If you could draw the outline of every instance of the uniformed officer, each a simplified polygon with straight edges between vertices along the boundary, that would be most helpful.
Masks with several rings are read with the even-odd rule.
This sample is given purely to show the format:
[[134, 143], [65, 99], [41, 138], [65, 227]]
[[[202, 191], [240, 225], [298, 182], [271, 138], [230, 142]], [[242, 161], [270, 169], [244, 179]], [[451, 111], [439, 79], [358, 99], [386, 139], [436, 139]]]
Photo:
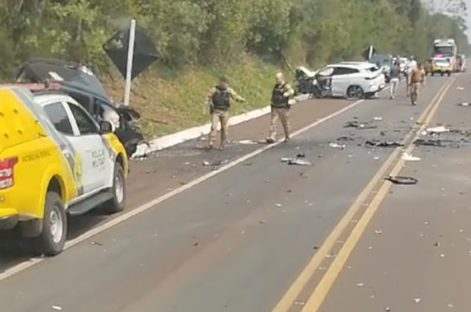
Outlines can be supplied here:
[[211, 128], [209, 136], [209, 143], [208, 148], [211, 149], [214, 147], [214, 142], [216, 138], [217, 128], [220, 121], [221, 126], [221, 138], [220, 149], [222, 149], [227, 141], [229, 115], [229, 111], [231, 104], [231, 100], [235, 100], [239, 102], [245, 102], [246, 100], [240, 96], [230, 87], [227, 78], [221, 78], [219, 84], [213, 88], [212, 88], [208, 97], [208, 101], [211, 117]]
[[267, 143], [274, 143], [276, 140], [276, 122], [280, 119], [284, 131], [285, 137], [285, 142], [289, 142], [290, 136], [289, 113], [290, 107], [293, 102], [294, 90], [285, 80], [283, 75], [281, 72], [276, 75], [276, 83], [274, 87], [272, 92], [271, 103], [271, 121], [269, 135], [267, 139]]

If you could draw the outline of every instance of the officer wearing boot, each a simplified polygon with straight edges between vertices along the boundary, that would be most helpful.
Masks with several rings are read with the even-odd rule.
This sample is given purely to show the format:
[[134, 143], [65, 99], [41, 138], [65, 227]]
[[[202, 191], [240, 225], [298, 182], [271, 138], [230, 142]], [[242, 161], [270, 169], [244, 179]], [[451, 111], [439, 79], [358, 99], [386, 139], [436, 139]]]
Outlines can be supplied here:
[[225, 78], [221, 78], [219, 84], [213, 88], [212, 88], [208, 97], [208, 101], [211, 117], [211, 128], [209, 136], [209, 143], [208, 148], [211, 149], [214, 147], [214, 142], [216, 138], [218, 124], [221, 123], [221, 132], [220, 130], [221, 138], [220, 149], [224, 148], [224, 146], [227, 140], [228, 131], [229, 111], [231, 105], [231, 101], [234, 100], [240, 102], [245, 102], [246, 100], [240, 96], [231, 88], [229, 86], [228, 80]]
[[271, 105], [271, 120], [269, 136], [267, 139], [267, 143], [274, 143], [276, 140], [276, 124], [279, 118], [284, 129], [285, 138], [285, 142], [288, 142], [290, 138], [289, 112], [293, 99], [294, 93], [294, 89], [285, 81], [282, 73], [278, 73], [276, 76], [276, 83], [274, 87], [272, 92]]

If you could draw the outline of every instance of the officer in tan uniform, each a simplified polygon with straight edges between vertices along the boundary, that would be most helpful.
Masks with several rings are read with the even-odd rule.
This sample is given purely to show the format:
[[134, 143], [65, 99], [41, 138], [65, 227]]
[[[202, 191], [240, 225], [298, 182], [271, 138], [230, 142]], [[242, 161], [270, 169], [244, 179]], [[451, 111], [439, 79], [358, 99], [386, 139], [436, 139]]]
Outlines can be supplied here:
[[209, 136], [209, 143], [208, 148], [211, 149], [214, 147], [214, 142], [216, 138], [218, 124], [221, 123], [221, 136], [220, 149], [223, 149], [227, 140], [228, 131], [229, 111], [231, 105], [231, 101], [235, 100], [239, 102], [245, 102], [246, 100], [240, 96], [231, 88], [229, 86], [228, 80], [225, 78], [221, 78], [219, 84], [213, 88], [212, 88], [208, 97], [208, 101], [211, 117], [211, 128]]
[[276, 142], [276, 122], [280, 119], [284, 131], [285, 137], [285, 142], [289, 142], [290, 136], [289, 113], [290, 107], [293, 101], [294, 89], [285, 81], [282, 73], [278, 73], [276, 76], [276, 83], [274, 87], [272, 92], [271, 105], [271, 120], [269, 136], [266, 142], [270, 144]]
[[409, 81], [410, 86], [409, 86], [411, 101], [412, 105], [416, 105], [419, 93], [419, 89], [421, 85], [425, 82], [425, 73], [421, 68], [421, 63], [417, 68], [413, 69], [410, 74]]

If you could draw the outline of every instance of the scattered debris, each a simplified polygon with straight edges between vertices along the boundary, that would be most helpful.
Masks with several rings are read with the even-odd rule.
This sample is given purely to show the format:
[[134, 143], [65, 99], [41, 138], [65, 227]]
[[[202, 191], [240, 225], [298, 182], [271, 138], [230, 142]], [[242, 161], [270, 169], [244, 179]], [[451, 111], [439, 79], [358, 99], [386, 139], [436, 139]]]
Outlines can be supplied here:
[[284, 206], [280, 203], [276, 203], [275, 206], [277, 207], [281, 207]]
[[421, 298], [414, 298], [415, 303], [420, 303], [421, 302]]
[[92, 241], [91, 244], [94, 245], [99, 246], [103, 246], [103, 244], [95, 241]]
[[464, 89], [464, 87], [459, 86], [458, 85], [457, 90], [463, 91]]
[[385, 179], [395, 184], [410, 185], [414, 185], [418, 183], [418, 179], [412, 177], [400, 176], [391, 176]]
[[337, 137], [337, 141], [353, 141], [356, 140], [352, 137], [347, 136], [343, 136], [338, 138]]
[[461, 144], [454, 140], [433, 139], [432, 139], [418, 139], [413, 143], [417, 146], [424, 146], [443, 147], [450, 147], [459, 148]]
[[333, 142], [328, 145], [332, 148], [343, 150], [346, 148], [346, 145], [341, 145], [337, 143], [333, 143]]
[[441, 258], [445, 258], [445, 254], [441, 254], [440, 256]]
[[381, 158], [379, 156], [375, 156], [374, 159], [375, 160], [379, 160]]
[[379, 116], [377, 116], [372, 119], [375, 121], [382, 121], [383, 119], [383, 117]]
[[386, 312], [390, 312], [393, 310], [389, 307], [386, 307], [385, 310]]
[[371, 122], [368, 122], [360, 123], [357, 121], [349, 121], [351, 122], [347, 122], [344, 126], [346, 128], [366, 129], [375, 129], [378, 127], [375, 125], [371, 125]]
[[434, 245], [434, 247], [440, 247], [440, 243], [439, 242], [435, 242]]
[[413, 156], [407, 153], [405, 153], [402, 155], [402, 159], [406, 161], [420, 161], [421, 159], [421, 158]]
[[394, 141], [385, 141], [373, 140], [369, 140], [365, 142], [365, 145], [369, 147], [402, 147], [405, 145], [401, 143]]
[[305, 153], [301, 153], [296, 156], [298, 158], [305, 158], [306, 157]]
[[380, 230], [375, 230], [375, 234], [380, 235], [384, 233]]
[[54, 305], [53, 304], [52, 309], [58, 311], [62, 311], [62, 307], [60, 306]]
[[358, 283], [355, 285], [358, 287], [363, 287], [364, 285], [364, 283], [360, 283], [362, 282]]
[[454, 305], [452, 304], [448, 304], [448, 308], [454, 308]]
[[304, 166], [308, 166], [312, 165], [312, 163], [308, 161], [306, 161], [299, 159], [293, 159], [288, 162], [288, 165], [295, 165]]
[[193, 244], [193, 247], [197, 247], [199, 244], [200, 243], [196, 242]]
[[449, 132], [451, 131], [450, 129], [443, 126], [438, 126], [440, 127], [429, 128], [425, 130], [427, 133], [432, 134], [437, 134]]
[[265, 224], [265, 221], [263, 220], [259, 220], [259, 224]]
[[247, 145], [254, 145], [258, 144], [258, 143], [251, 140], [241, 140], [237, 142], [238, 144]]
[[228, 160], [219, 160], [215, 161], [203, 161], [203, 166], [210, 166], [214, 167], [224, 165], [228, 163]]
[[471, 106], [471, 103], [467, 102], [464, 102], [457, 105], [465, 107]]

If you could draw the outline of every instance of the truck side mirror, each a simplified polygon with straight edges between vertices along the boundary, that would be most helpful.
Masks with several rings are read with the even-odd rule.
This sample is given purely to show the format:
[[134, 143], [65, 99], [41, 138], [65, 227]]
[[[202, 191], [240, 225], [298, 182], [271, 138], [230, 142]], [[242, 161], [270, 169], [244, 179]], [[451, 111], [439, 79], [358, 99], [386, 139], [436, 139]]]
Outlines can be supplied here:
[[111, 123], [107, 121], [101, 121], [100, 124], [100, 130], [101, 134], [106, 134], [111, 133], [113, 132], [113, 128]]

